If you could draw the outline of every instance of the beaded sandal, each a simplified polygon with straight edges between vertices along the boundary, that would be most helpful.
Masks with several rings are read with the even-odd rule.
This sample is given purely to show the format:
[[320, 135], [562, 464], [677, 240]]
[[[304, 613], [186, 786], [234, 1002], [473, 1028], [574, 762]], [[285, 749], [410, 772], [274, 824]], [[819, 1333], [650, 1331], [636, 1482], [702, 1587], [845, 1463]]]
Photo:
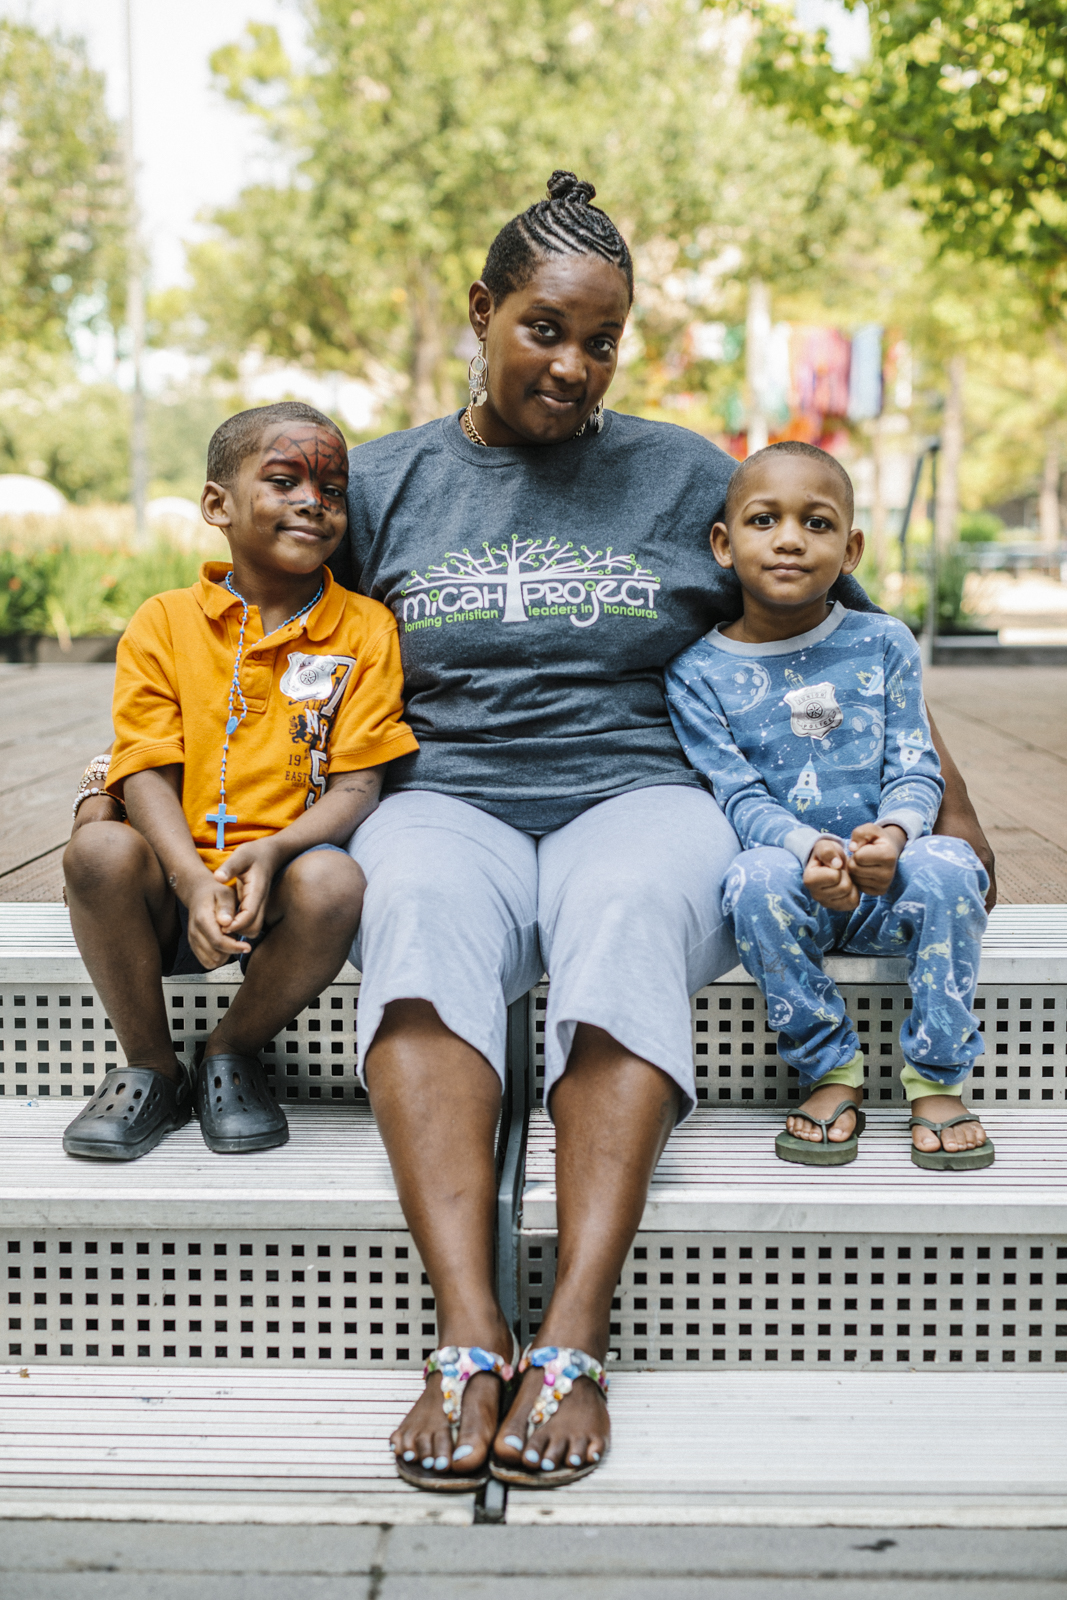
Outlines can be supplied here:
[[[502, 1417], [511, 1398], [519, 1347], [514, 1337], [511, 1364], [496, 1354], [478, 1347], [443, 1347], [433, 1352], [424, 1367], [424, 1380], [428, 1380], [433, 1373], [440, 1372], [443, 1409], [451, 1431], [454, 1446], [458, 1437], [464, 1391], [470, 1379], [482, 1371], [502, 1380], [498, 1416]], [[395, 1462], [399, 1477], [419, 1488], [442, 1493], [468, 1493], [482, 1488], [489, 1480], [488, 1460], [468, 1474], [439, 1467], [431, 1460], [407, 1462], [397, 1455]]]
[[[562, 1399], [571, 1391], [576, 1380], [584, 1376], [595, 1383], [607, 1400], [609, 1380], [603, 1365], [583, 1351], [562, 1347], [543, 1347], [535, 1349], [530, 1345], [525, 1350], [517, 1367], [520, 1375], [531, 1367], [542, 1368], [543, 1386], [529, 1414], [526, 1432], [527, 1439], [556, 1413]], [[600, 1461], [591, 1461], [578, 1466], [565, 1466], [549, 1471], [506, 1465], [494, 1459], [490, 1464], [491, 1476], [510, 1485], [527, 1488], [554, 1488], [572, 1483], [596, 1470]]]

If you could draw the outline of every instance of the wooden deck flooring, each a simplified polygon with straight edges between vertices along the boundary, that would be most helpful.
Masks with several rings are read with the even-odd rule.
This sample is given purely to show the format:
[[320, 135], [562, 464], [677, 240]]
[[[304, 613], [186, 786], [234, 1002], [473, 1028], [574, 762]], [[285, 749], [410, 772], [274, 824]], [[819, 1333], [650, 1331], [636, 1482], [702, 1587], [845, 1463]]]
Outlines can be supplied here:
[[[965, 777], [996, 854], [1001, 901], [1008, 903], [1067, 903], [1067, 667], [937, 667], [927, 673], [928, 701]], [[0, 786], [0, 901], [54, 901], [61, 898], [61, 854], [69, 833], [71, 800], [86, 762], [111, 741], [110, 704], [114, 667], [99, 665], [21, 667], [0, 665], [0, 752], [7, 755], [5, 780]]]

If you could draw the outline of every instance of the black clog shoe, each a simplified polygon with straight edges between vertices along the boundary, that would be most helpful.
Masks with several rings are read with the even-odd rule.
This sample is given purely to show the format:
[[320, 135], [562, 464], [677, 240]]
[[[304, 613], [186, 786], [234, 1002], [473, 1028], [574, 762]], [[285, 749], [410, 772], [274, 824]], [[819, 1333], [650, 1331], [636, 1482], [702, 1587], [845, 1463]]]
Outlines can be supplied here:
[[135, 1160], [151, 1151], [165, 1136], [189, 1122], [193, 1108], [191, 1087], [184, 1070], [179, 1080], [172, 1080], [149, 1068], [127, 1068], [109, 1070], [97, 1090], [63, 1133], [63, 1148], [68, 1154], [98, 1159], [126, 1161]]
[[205, 1143], [215, 1153], [249, 1153], [283, 1145], [289, 1140], [289, 1127], [284, 1113], [273, 1098], [262, 1062], [257, 1058], [231, 1054], [218, 1054], [200, 1062], [197, 1084], [197, 1110]]

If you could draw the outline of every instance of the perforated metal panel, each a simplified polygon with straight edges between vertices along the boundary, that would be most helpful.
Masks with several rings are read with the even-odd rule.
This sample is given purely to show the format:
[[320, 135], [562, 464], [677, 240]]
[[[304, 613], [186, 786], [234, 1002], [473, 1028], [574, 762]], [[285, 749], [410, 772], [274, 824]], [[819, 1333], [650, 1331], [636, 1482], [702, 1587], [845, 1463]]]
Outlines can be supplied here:
[[[611, 1358], [621, 1369], [734, 1368], [755, 1364], [806, 1364], [832, 1369], [930, 1366], [1067, 1368], [1067, 1243], [1061, 1238], [947, 1235], [917, 1236], [716, 1234], [641, 1232], [629, 1253], [612, 1307]], [[553, 1235], [522, 1236], [523, 1342], [535, 1336], [554, 1283], [556, 1246]]]
[[[1063, 1104], [1067, 1099], [1067, 982], [1027, 984], [980, 983], [975, 1003], [986, 1048], [974, 1069], [966, 1091], [974, 1102]], [[722, 981], [701, 990], [692, 1000], [692, 1035], [698, 1101], [719, 1104], [796, 1104], [800, 1098], [799, 1077], [778, 1058], [777, 1033], [768, 1026], [766, 1002], [755, 983]], [[840, 983], [841, 994], [859, 1037], [865, 1058], [867, 1098], [876, 1103], [904, 1103], [899, 1077], [904, 1064], [899, 1045], [899, 1030], [913, 1003], [904, 982]], [[537, 1105], [542, 1102], [547, 984], [535, 990], [532, 1039]]]
[[[1023, 1104], [1032, 1101], [1062, 1104], [1067, 1098], [1067, 984], [1000, 985], [981, 984], [975, 1002], [986, 1050], [973, 1069], [967, 1092], [973, 1100]], [[796, 1104], [800, 1097], [799, 1077], [778, 1058], [776, 1032], [768, 1026], [764, 998], [753, 985], [719, 983], [700, 991], [692, 1003], [693, 1044], [699, 1100]], [[864, 1052], [867, 1099], [880, 1103], [904, 1103], [899, 1076], [904, 1065], [898, 1033], [913, 1003], [905, 985], [897, 983], [839, 984], [839, 988]]]
[[[32, 980], [0, 983], [0, 1095], [37, 1098], [90, 1096], [108, 1068], [125, 1065], [125, 1057], [92, 986], [87, 981], [47, 982]], [[336, 982], [267, 1045], [262, 1056], [280, 1101], [366, 1101], [356, 1075], [356, 1013], [359, 979]], [[164, 983], [175, 1051], [191, 1065], [196, 1041], [207, 1037], [236, 994], [240, 980], [235, 971], [233, 978], [176, 978]]]
[[74, 1364], [221, 1366], [380, 1369], [419, 1367], [436, 1343], [435, 1302], [410, 1237], [404, 1232], [132, 1230], [90, 1229], [0, 1231], [0, 1271], [5, 1276], [1, 1353], [8, 1358]]

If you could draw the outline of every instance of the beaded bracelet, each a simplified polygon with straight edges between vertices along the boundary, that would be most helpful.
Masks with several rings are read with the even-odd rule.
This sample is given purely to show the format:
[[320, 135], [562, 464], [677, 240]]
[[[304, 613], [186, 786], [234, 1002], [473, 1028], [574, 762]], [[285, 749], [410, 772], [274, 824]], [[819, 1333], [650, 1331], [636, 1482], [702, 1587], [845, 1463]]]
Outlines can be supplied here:
[[108, 797], [119, 810], [119, 820], [126, 821], [126, 809], [122, 802], [107, 794], [105, 786], [110, 766], [110, 755], [105, 754], [92, 758], [82, 777], [73, 802], [72, 819], [76, 818], [80, 805], [89, 798], [99, 796]]

